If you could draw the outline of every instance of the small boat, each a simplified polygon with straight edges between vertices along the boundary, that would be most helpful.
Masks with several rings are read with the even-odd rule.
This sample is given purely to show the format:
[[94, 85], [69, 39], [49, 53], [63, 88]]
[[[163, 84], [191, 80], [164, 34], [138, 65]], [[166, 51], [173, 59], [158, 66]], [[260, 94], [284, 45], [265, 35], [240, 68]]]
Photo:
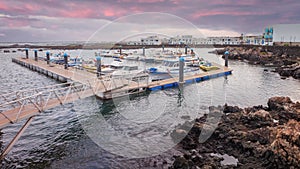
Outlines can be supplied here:
[[129, 66], [125, 65], [127, 66], [123, 66], [123, 68], [119, 70], [114, 71], [112, 74], [113, 77], [120, 77], [129, 78], [133, 78], [140, 74], [144, 74], [146, 72], [143, 70], [138, 68], [138, 66], [131, 66], [127, 65]]
[[[101, 72], [100, 73], [101, 75], [105, 75], [113, 73], [115, 70], [115, 69], [108, 67], [101, 67]], [[95, 73], [97, 73], [97, 68], [96, 70], [88, 69], [86, 70], [89, 72], [97, 74]]]
[[183, 57], [185, 62], [187, 66], [196, 67], [198, 67], [200, 62], [200, 58], [198, 57], [193, 56], [189, 55], [183, 55], [180, 57]]
[[110, 66], [110, 67], [118, 69], [118, 68], [122, 68], [123, 66], [123, 62], [119, 59], [114, 59], [114, 61], [108, 65]]
[[124, 56], [123, 58], [126, 60], [138, 61], [140, 56], [138, 55], [133, 54], [133, 55]]
[[142, 61], [146, 63], [154, 63], [155, 62], [155, 58], [151, 57], [142, 56], [144, 57], [141, 57], [140, 56], [139, 61]]
[[[162, 65], [156, 68], [157, 67], [153, 67], [149, 69], [148, 68], [149, 73], [156, 74], [166, 74], [179, 75], [179, 61], [177, 60], [164, 60], [162, 63]], [[184, 73], [185, 73], [196, 71], [200, 69], [197, 67], [186, 67], [185, 65], [184, 69]]]
[[64, 58], [62, 54], [63, 53], [60, 53], [50, 56], [50, 62], [57, 64], [64, 64]]
[[213, 64], [207, 61], [201, 61], [199, 64], [199, 66], [202, 70], [207, 71], [215, 70], [219, 69], [219, 67], [212, 65]]
[[83, 64], [82, 63], [83, 59], [80, 57], [77, 57], [73, 58], [69, 58], [68, 66], [71, 67], [75, 66], [79, 66]]
[[83, 61], [82, 63], [82, 67], [88, 71], [91, 70], [89, 71], [96, 70], [97, 70], [96, 64], [93, 60], [89, 60], [87, 61]]

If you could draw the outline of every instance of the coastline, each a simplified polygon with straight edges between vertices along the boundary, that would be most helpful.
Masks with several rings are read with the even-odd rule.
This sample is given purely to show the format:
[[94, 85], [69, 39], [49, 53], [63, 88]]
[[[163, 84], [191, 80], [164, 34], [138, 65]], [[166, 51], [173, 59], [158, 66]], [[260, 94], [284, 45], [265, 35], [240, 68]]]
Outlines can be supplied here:
[[222, 49], [218, 49], [212, 52], [223, 56], [221, 57], [225, 58], [224, 52], [229, 51], [230, 53], [227, 59], [233, 60], [237, 60], [244, 61], [250, 64], [255, 65], [259, 65], [265, 67], [271, 67], [275, 69], [273, 71], [278, 73], [283, 79], [287, 77], [292, 77], [296, 79], [300, 79], [300, 47], [294, 46], [288, 47], [290, 46], [264, 46], [248, 47], [250, 46], [234, 47], [228, 46]]
[[[174, 156], [174, 160], [170, 168], [222, 168], [280, 168], [291, 167], [300, 168], [300, 103], [291, 101], [289, 97], [274, 97], [269, 99], [267, 107], [259, 106], [255, 106], [248, 108], [242, 109], [236, 106], [211, 107], [212, 113], [214, 113], [212, 118], [221, 114], [221, 119], [216, 129], [208, 140], [203, 143], [198, 143], [199, 136], [203, 129], [208, 118], [207, 114], [195, 120], [191, 131], [185, 131], [186, 126], [193, 123], [186, 123], [179, 126], [171, 135], [173, 139], [179, 138], [182, 133], [189, 132], [179, 144], [178, 149], [184, 154], [180, 156]], [[234, 161], [234, 163], [224, 164], [224, 155], [227, 157], [232, 157], [231, 162]], [[213, 111], [215, 108], [222, 111]], [[207, 129], [213, 126], [206, 126]]]

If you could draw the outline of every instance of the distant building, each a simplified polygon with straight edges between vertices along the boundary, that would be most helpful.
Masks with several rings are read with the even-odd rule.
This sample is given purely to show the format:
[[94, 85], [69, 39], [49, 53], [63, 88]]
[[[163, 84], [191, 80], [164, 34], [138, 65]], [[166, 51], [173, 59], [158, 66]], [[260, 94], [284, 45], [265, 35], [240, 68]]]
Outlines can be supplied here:
[[273, 27], [269, 27], [265, 28], [263, 35], [264, 40], [264, 44], [262, 45], [273, 45]]
[[239, 45], [240, 43], [240, 37], [209, 37], [206, 39], [207, 43], [205, 44], [214, 45]]
[[265, 40], [266, 39], [262, 36], [243, 36], [242, 40], [242, 44], [247, 45], [266, 45]]
[[138, 41], [129, 41], [125, 44], [130, 45], [142, 45], [142, 42]]
[[161, 41], [158, 36], [150, 36], [146, 38], [141, 38], [141, 43], [144, 45], [160, 45], [161, 43]]
[[273, 43], [276, 45], [300, 45], [300, 24], [278, 24], [272, 26], [273, 36]]

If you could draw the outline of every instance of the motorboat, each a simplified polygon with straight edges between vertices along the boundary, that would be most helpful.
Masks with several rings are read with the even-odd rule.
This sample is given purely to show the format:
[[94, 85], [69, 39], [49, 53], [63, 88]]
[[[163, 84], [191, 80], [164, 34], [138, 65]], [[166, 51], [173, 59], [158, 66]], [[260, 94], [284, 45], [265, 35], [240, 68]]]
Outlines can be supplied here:
[[114, 59], [114, 61], [108, 65], [112, 68], [114, 68], [118, 69], [123, 67], [123, 63], [122, 60], [118, 59]]
[[140, 57], [139, 55], [133, 54], [132, 55], [128, 55], [123, 57], [125, 60], [138, 61]]
[[78, 66], [82, 65], [83, 59], [80, 57], [71, 57], [73, 58], [69, 58], [68, 65], [69, 67]]
[[220, 68], [207, 61], [201, 61], [199, 64], [199, 66], [202, 70], [207, 71], [216, 70]]
[[98, 70], [97, 69], [96, 64], [94, 60], [86, 60], [88, 61], [83, 61], [82, 63], [82, 67], [88, 71]]
[[122, 69], [114, 71], [112, 74], [112, 77], [117, 77], [132, 78], [138, 76], [140, 74], [145, 74], [145, 71], [143, 69], [139, 69], [138, 66], [136, 66], [125, 65]]
[[64, 64], [64, 58], [62, 53], [57, 53], [59, 54], [55, 54], [51, 56], [50, 57], [50, 62], [57, 64]]
[[[157, 67], [153, 67], [149, 69], [148, 70], [149, 73], [156, 74], [170, 74], [175, 75], [175, 76], [179, 74], [179, 61], [177, 60], [164, 60], [161, 65], [162, 66]], [[184, 66], [184, 73], [191, 72], [199, 70], [199, 68], [197, 67], [188, 67]]]
[[139, 61], [142, 61], [146, 63], [154, 63], [155, 62], [155, 58], [154, 57], [150, 57], [144, 56], [142, 57], [141, 58], [140, 56]]

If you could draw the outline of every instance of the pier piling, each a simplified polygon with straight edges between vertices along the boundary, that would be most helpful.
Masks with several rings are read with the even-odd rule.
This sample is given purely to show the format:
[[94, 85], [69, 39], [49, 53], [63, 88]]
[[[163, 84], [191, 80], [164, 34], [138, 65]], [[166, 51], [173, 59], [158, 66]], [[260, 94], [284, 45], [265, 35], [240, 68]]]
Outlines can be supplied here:
[[228, 67], [228, 61], [229, 51], [227, 51], [223, 54], [225, 54], [225, 67]]
[[46, 58], [48, 66], [50, 63], [50, 52], [48, 50], [46, 53]]
[[183, 84], [184, 82], [184, 59], [185, 58], [181, 57], [179, 59], [179, 84]]
[[102, 57], [98, 56], [96, 58], [97, 64], [96, 62], [97, 66], [97, 77], [100, 77], [101, 75], [101, 58]]
[[28, 53], [28, 48], [26, 48], [25, 51], [26, 55], [26, 59], [28, 59], [29, 58]]
[[67, 69], [68, 69], [68, 57], [67, 53], [64, 53], [64, 68]]
[[119, 46], [119, 51], [120, 53], [118, 54], [122, 55], [122, 45]]
[[143, 49], [143, 56], [145, 56], [145, 47], [141, 48]]
[[186, 44], [185, 49], [185, 54], [187, 54], [187, 50], [188, 46]]
[[34, 55], [35, 61], [38, 61], [38, 53], [36, 52], [39, 52], [35, 49], [34, 51]]

